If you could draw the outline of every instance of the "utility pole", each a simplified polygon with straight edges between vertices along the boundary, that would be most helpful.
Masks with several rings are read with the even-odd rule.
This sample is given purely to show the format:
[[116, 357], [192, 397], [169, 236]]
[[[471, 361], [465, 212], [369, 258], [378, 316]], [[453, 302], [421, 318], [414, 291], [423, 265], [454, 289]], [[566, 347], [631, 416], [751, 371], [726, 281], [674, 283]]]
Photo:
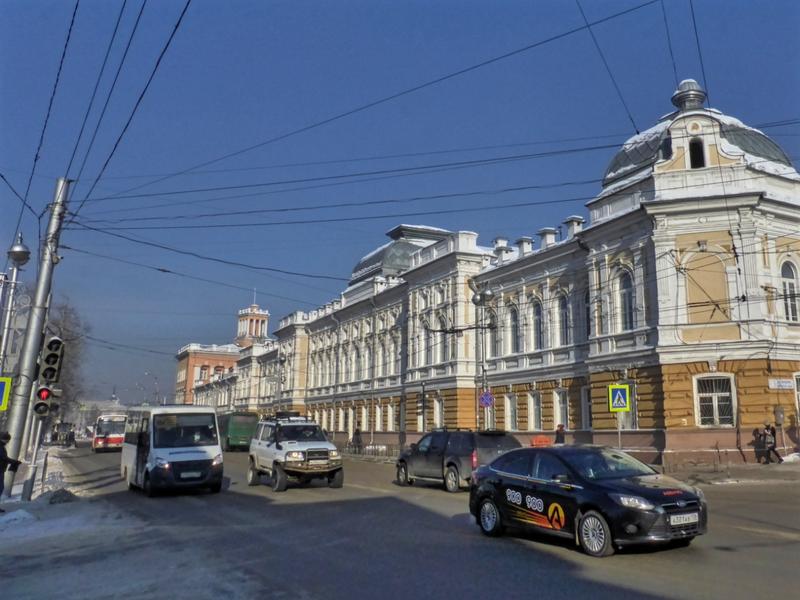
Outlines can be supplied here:
[[[32, 388], [36, 373], [37, 357], [41, 350], [48, 300], [50, 293], [54, 266], [60, 260], [57, 253], [61, 228], [66, 210], [70, 180], [59, 178], [56, 185], [54, 200], [50, 208], [50, 218], [43, 246], [34, 299], [31, 310], [20, 355], [18, 379], [12, 393], [8, 426], [11, 437], [7, 450], [10, 457], [18, 458], [23, 442], [23, 432], [28, 413]], [[6, 486], [10, 495], [13, 486], [14, 472], [9, 472], [6, 476]]]

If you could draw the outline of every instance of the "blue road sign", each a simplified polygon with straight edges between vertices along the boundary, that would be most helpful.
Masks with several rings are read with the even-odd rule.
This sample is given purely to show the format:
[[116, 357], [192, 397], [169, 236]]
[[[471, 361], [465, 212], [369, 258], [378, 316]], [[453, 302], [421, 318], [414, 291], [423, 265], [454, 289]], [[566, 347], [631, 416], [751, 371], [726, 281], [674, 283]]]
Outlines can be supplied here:
[[479, 405], [484, 408], [492, 407], [494, 405], [495, 399], [491, 391], [489, 390], [484, 390], [479, 397]]
[[610, 412], [629, 412], [631, 408], [630, 385], [626, 384], [614, 384], [608, 386], [609, 408]]

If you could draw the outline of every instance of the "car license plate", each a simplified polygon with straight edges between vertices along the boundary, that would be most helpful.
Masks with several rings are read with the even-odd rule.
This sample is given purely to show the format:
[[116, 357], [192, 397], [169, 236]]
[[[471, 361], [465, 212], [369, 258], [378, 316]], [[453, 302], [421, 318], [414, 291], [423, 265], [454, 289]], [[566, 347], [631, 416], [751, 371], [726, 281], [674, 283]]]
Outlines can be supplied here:
[[672, 526], [699, 523], [699, 513], [687, 513], [689, 514], [671, 515], [670, 518], [670, 523]]
[[197, 478], [201, 476], [201, 472], [197, 471], [189, 471], [181, 473], [181, 478]]
[[325, 460], [310, 460], [309, 463], [311, 465], [323, 465], [327, 463], [329, 461]]

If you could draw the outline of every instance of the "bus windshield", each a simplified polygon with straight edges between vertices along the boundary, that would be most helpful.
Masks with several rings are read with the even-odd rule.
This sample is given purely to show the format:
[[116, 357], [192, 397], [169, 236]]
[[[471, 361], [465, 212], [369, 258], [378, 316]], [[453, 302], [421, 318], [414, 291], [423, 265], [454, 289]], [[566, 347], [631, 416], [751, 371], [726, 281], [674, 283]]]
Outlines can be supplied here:
[[181, 413], [177, 414], [158, 414], [153, 416], [154, 430], [154, 448], [171, 448], [213, 445], [217, 443], [217, 435], [215, 419], [213, 414], [205, 413]]
[[98, 420], [96, 428], [96, 435], [122, 435], [125, 431], [125, 420]]

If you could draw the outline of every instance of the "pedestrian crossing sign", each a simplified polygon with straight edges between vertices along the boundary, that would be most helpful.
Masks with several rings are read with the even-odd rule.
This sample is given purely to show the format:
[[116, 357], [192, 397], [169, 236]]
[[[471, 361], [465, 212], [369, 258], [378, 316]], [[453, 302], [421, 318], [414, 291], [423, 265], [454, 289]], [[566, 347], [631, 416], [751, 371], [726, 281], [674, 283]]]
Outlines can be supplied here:
[[12, 384], [12, 377], [0, 377], [0, 412], [7, 410], [8, 406], [8, 402], [11, 390]]
[[630, 412], [631, 408], [630, 385], [628, 384], [613, 384], [608, 386], [609, 408], [610, 412]]

